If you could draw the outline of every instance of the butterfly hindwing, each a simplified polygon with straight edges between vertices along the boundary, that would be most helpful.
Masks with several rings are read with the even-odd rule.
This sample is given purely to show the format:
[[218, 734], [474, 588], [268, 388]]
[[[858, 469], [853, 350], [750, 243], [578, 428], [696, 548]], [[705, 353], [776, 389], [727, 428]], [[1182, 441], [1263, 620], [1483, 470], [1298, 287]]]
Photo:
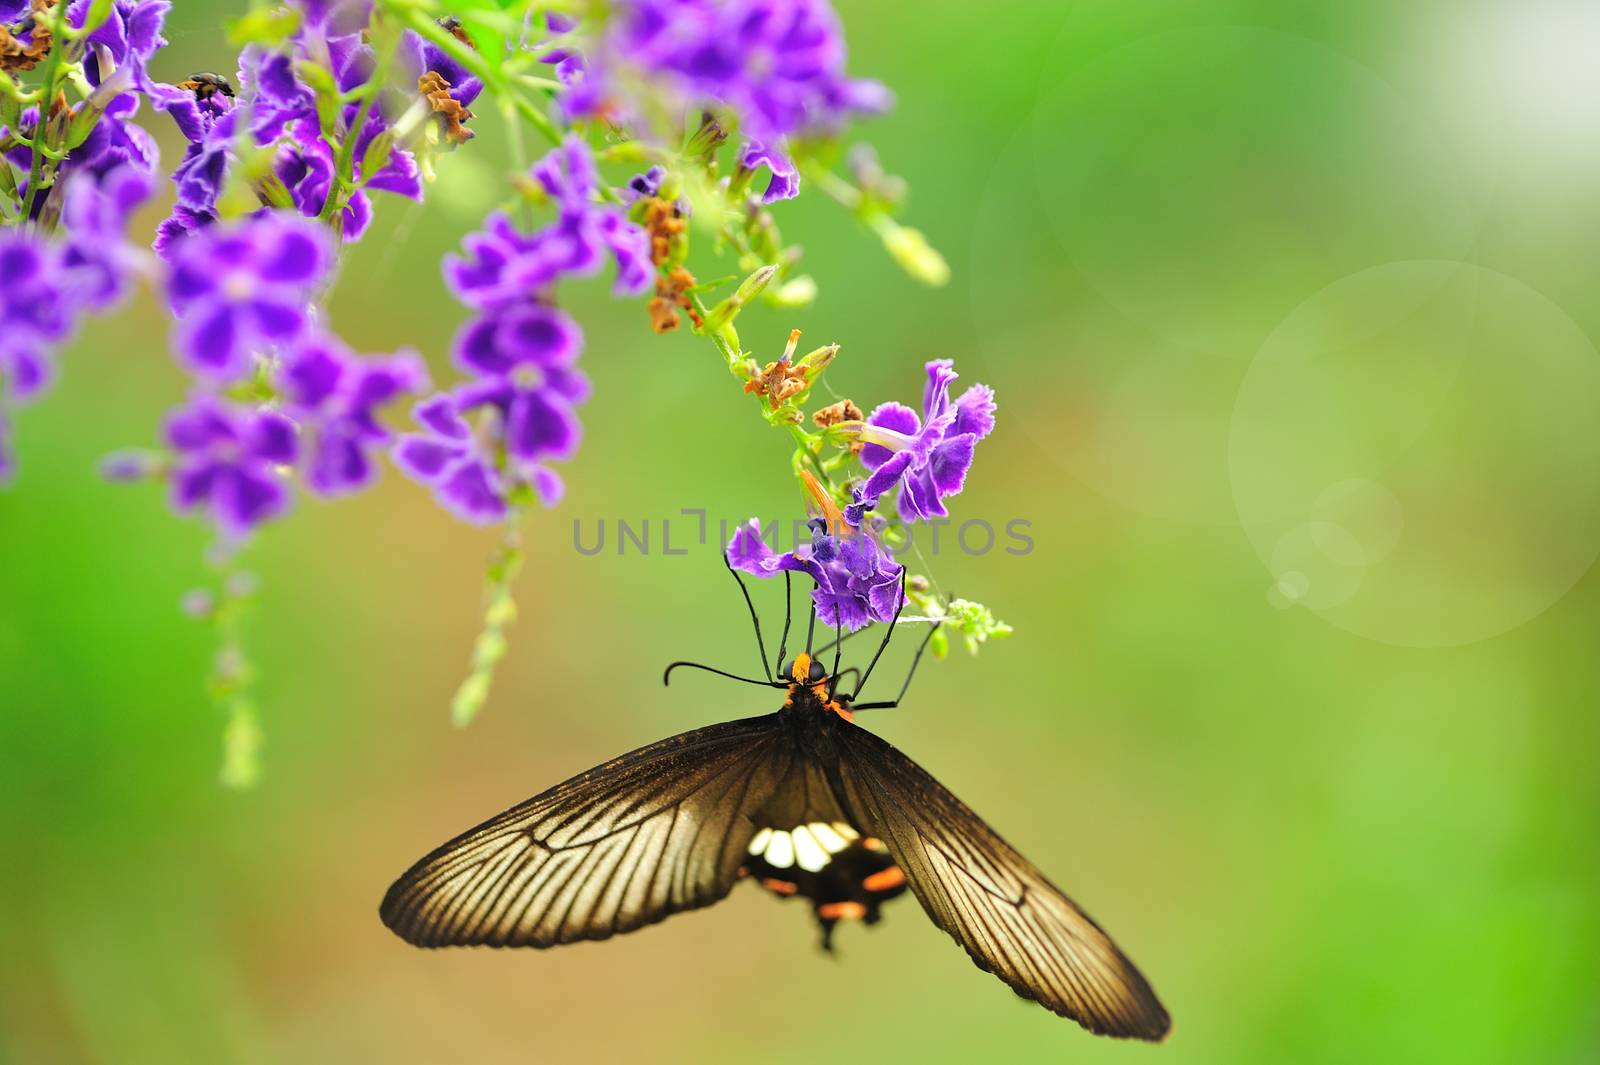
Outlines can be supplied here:
[[1167, 1013], [1140, 972], [1090, 918], [964, 804], [913, 761], [873, 733], [854, 727], [842, 731], [841, 769], [844, 798], [866, 830], [882, 838], [901, 867], [913, 891], [934, 923], [961, 943], [979, 967], [998, 976], [1021, 995], [1100, 1034], [1151, 1040], [1163, 1039], [1170, 1025]]
[[630, 931], [684, 910], [706, 906], [723, 898], [736, 882], [754, 828], [749, 815], [765, 803], [788, 771], [792, 756], [782, 743], [776, 714], [694, 730], [633, 751], [564, 782], [448, 842], [417, 863], [389, 889], [379, 911], [386, 926], [418, 946], [476, 945], [544, 947]]

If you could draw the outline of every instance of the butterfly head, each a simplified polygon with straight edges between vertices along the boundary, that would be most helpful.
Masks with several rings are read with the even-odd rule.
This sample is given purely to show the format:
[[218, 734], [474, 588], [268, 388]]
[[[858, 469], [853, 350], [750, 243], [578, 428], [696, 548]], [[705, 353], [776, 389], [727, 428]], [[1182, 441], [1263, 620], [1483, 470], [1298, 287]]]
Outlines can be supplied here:
[[820, 662], [809, 654], [802, 652], [789, 662], [785, 672], [789, 680], [790, 695], [785, 705], [789, 707], [819, 707], [837, 714], [848, 721], [853, 719], [847, 698], [832, 691], [832, 685], [827, 671]]
[[820, 684], [826, 679], [826, 671], [820, 662], [812, 658], [809, 654], [802, 652], [789, 662], [785, 670], [786, 674], [794, 684], [809, 686]]

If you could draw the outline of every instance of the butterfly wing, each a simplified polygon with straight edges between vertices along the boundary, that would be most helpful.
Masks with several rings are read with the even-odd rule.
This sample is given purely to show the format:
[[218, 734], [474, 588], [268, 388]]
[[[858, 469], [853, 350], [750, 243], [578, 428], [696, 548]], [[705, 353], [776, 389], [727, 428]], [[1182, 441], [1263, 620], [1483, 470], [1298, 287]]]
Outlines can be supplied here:
[[644, 747], [576, 776], [464, 833], [419, 861], [390, 888], [380, 907], [381, 920], [401, 937], [418, 946], [476, 945], [545, 947], [581, 940], [604, 939], [722, 899], [734, 885], [754, 828], [749, 813], [762, 805], [787, 772], [792, 757], [780, 740], [776, 714], [702, 728]]
[[932, 921], [961, 944], [980, 968], [996, 975], [1021, 995], [1100, 1034], [1160, 1041], [1170, 1028], [1170, 1018], [1145, 979], [1099, 926], [971, 810], [912, 760], [872, 733], [853, 727], [842, 730], [841, 778], [846, 800], [864, 828], [885, 842]]

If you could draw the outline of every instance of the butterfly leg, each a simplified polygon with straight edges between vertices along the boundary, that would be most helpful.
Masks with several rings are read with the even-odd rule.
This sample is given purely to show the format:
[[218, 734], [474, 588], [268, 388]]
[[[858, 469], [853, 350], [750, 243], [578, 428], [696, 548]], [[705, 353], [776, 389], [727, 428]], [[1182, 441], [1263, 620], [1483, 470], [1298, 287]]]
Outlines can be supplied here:
[[[856, 699], [891, 640], [907, 599], [906, 587], [907, 571], [903, 566], [899, 601], [894, 615], [885, 632], [884, 638], [850, 697], [851, 703]], [[832, 698], [835, 689], [830, 687], [830, 698]]]
[[885, 701], [870, 703], [850, 703], [850, 710], [855, 711], [896, 708], [904, 697], [909, 688], [924, 653], [934, 633], [943, 622], [937, 621], [931, 624], [916, 652], [902, 687], [893, 701]]
[[725, 552], [721, 552], [721, 556], [728, 571], [732, 575], [739, 587], [748, 608], [753, 625], [758, 646], [758, 654], [767, 680], [771, 682], [774, 678], [767, 662], [760, 622], [747, 588]]

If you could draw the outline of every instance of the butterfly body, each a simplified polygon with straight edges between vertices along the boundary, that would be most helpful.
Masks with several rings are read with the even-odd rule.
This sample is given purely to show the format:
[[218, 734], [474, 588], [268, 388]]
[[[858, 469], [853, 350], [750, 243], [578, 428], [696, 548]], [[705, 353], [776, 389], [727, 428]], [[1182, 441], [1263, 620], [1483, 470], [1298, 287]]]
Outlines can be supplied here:
[[1141, 974], [1096, 924], [975, 814], [905, 755], [854, 722], [851, 707], [808, 655], [799, 655], [788, 671], [786, 703], [774, 714], [704, 727], [636, 750], [570, 779], [449, 841], [417, 863], [390, 888], [379, 910], [384, 923], [408, 942], [427, 947], [470, 945], [546, 947], [632, 931], [681, 911], [714, 904], [746, 878], [778, 896], [808, 899], [829, 948], [834, 927], [843, 919], [876, 923], [881, 905], [910, 889], [934, 923], [960, 943], [979, 967], [995, 974], [1020, 994], [1100, 1034], [1146, 1039], [1164, 1038], [1168, 1016]]

